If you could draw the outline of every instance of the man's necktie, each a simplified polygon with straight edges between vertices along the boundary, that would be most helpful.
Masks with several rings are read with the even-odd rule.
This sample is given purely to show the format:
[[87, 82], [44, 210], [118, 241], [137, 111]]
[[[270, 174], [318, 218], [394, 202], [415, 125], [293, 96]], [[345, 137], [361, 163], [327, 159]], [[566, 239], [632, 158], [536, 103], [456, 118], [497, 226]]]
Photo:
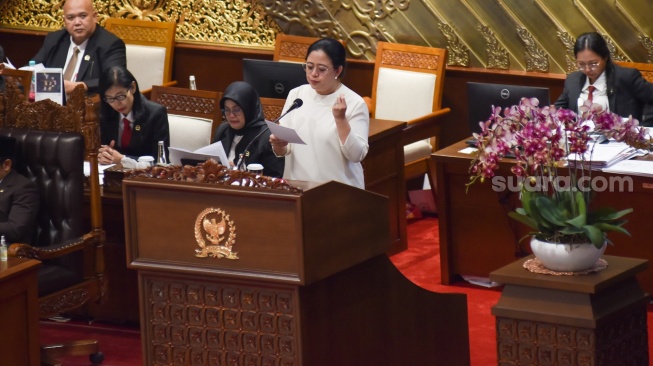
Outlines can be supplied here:
[[78, 47], [74, 47], [73, 53], [64, 73], [64, 80], [68, 81], [72, 80], [73, 75], [77, 64], [78, 55], [80, 51]]
[[593, 102], [593, 92], [596, 88], [594, 86], [590, 85], [588, 88], [588, 100], [591, 102]]
[[124, 126], [122, 135], [121, 140], [121, 146], [122, 148], [126, 148], [129, 146], [132, 135], [132, 129], [130, 125], [130, 121], [126, 118], [124, 118], [123, 121]]

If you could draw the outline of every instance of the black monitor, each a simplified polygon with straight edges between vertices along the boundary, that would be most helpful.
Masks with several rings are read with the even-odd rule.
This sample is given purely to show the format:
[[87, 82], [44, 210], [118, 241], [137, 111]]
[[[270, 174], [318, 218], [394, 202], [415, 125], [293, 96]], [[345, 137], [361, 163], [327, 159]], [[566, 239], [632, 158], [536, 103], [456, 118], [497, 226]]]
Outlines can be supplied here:
[[271, 98], [280, 98], [285, 99], [288, 95], [289, 91], [296, 87], [307, 83], [306, 74], [302, 67], [299, 63], [252, 59], [243, 59], [243, 80], [253, 86], [258, 93], [260, 97]]
[[470, 130], [470, 134], [475, 132], [480, 133], [481, 129], [479, 125], [479, 122], [488, 120], [492, 113], [492, 106], [501, 107], [503, 116], [503, 109], [514, 105], [518, 105], [522, 97], [533, 98], [539, 99], [539, 106], [542, 107], [550, 105], [549, 88], [537, 87], [469, 82], [468, 81], [467, 86], [468, 116], [468, 121]]

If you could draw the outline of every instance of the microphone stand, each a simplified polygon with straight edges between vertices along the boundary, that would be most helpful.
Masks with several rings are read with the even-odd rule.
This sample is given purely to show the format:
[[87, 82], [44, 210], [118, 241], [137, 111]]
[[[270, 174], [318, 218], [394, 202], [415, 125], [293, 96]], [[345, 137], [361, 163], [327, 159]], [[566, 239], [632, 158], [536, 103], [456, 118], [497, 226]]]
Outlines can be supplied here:
[[[238, 165], [236, 166], [237, 170], [243, 170], [243, 165], [246, 159], [250, 154], [250, 148], [254, 141], [258, 140], [259, 137], [269, 130], [269, 128], [266, 123], [266, 127], [259, 133], [248, 143], [240, 157]], [[292, 111], [300, 107], [302, 105], [295, 102], [288, 110], [275, 120], [274, 119], [273, 123], [277, 123], [286, 115]]]

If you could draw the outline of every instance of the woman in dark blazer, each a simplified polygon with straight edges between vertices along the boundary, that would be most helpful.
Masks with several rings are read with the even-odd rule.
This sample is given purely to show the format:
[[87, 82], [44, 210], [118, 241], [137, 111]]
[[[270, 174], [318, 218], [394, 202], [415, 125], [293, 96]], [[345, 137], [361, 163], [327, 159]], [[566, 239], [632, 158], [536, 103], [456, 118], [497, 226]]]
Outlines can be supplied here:
[[141, 156], [150, 156], [157, 158], [159, 141], [163, 141], [167, 162], [168, 148], [170, 139], [167, 112], [164, 106], [148, 100], [140, 93], [138, 85], [133, 75], [125, 68], [121, 66], [114, 66], [107, 70], [100, 78], [99, 90], [102, 101], [100, 115], [100, 127], [102, 147], [99, 152], [99, 161], [103, 164], [119, 163], [125, 158], [136, 159]]
[[[266, 125], [263, 111], [258, 94], [250, 84], [238, 80], [227, 87], [220, 101], [220, 105], [225, 121], [217, 128], [214, 142], [221, 141], [230, 162], [237, 168], [241, 163], [241, 159], [245, 159], [241, 166], [245, 167], [249, 164], [257, 163], [263, 165], [263, 174], [272, 177], [283, 177], [284, 159], [275, 157], [269, 142], [270, 132]], [[249, 156], [243, 156], [249, 144]]]
[[566, 79], [563, 92], [555, 103], [555, 107], [566, 108], [578, 113], [578, 107], [590, 98], [590, 88], [593, 103], [601, 104], [605, 108], [623, 117], [631, 116], [641, 121], [642, 117], [642, 110], [644, 105], [653, 103], [653, 84], [646, 81], [638, 70], [630, 68], [620, 67], [612, 62], [607, 44], [601, 35], [595, 32], [590, 32], [579, 35], [574, 47], [574, 52], [579, 70], [568, 75]]

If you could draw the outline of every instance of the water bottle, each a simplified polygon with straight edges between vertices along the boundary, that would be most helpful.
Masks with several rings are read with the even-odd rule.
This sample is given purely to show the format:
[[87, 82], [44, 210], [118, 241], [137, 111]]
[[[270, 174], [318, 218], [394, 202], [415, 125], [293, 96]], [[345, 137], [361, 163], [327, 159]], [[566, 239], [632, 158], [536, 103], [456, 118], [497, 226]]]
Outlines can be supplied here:
[[0, 240], [0, 261], [8, 261], [8, 252], [7, 254], [8, 249], [5, 240], [5, 236], [3, 235]]
[[32, 72], [31, 81], [28, 97], [30, 102], [34, 102], [35, 100], [36, 80], [35, 69], [35, 65], [36, 65], [34, 60], [30, 60], [29, 63], [29, 68]]
[[164, 141], [159, 141], [158, 144], [158, 154], [157, 165], [167, 165], [167, 161], [166, 159], [165, 152]]
[[190, 75], [189, 78], [189, 88], [192, 90], [197, 90], [196, 82], [195, 77], [194, 75]]

